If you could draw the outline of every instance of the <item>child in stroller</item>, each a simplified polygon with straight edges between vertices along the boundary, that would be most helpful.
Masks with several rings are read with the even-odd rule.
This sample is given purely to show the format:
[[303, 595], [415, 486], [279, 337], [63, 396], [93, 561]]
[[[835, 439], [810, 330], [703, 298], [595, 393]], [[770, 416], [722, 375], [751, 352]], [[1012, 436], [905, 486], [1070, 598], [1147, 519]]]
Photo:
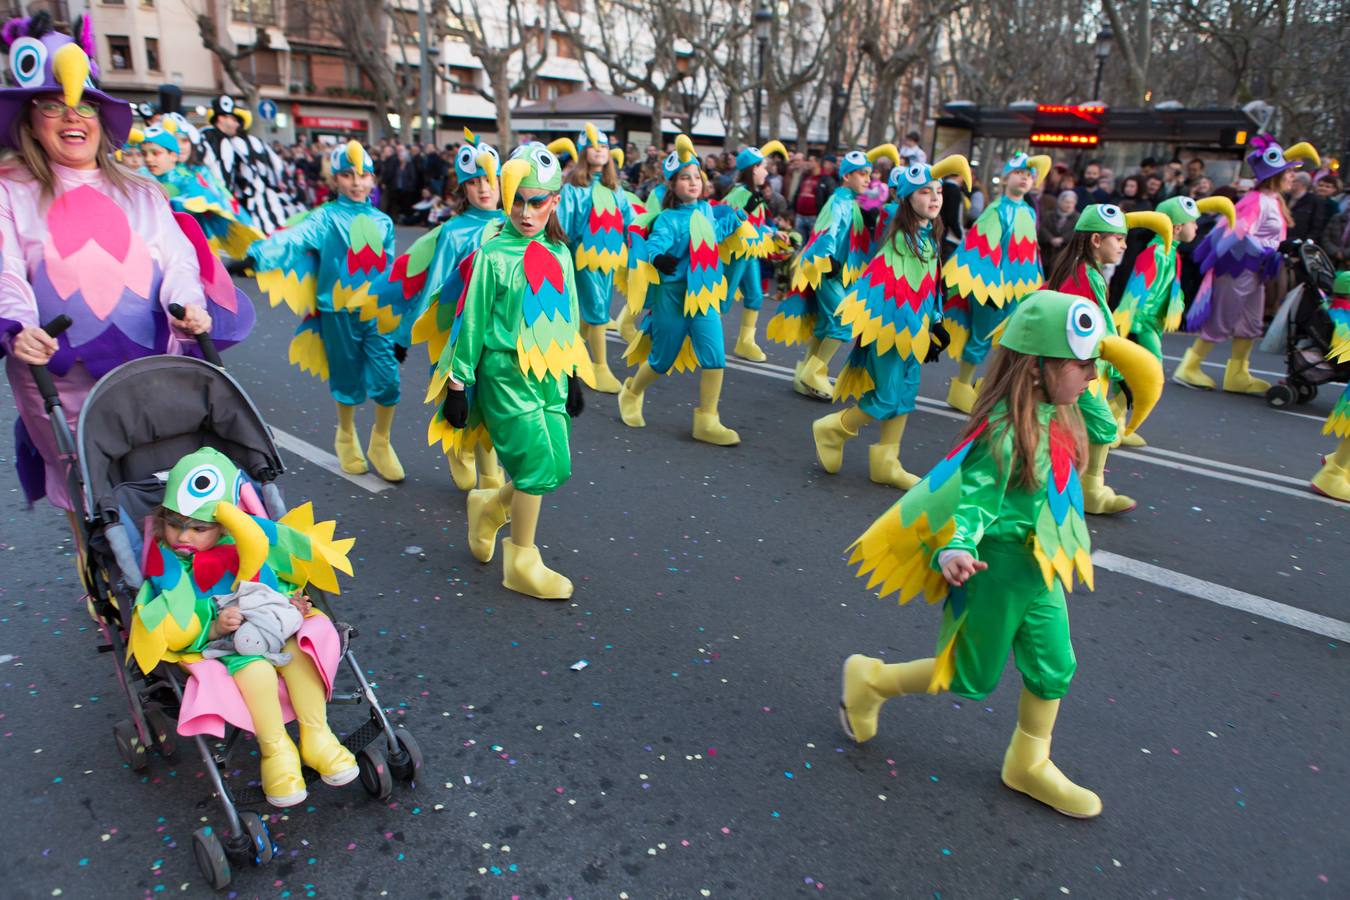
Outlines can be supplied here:
[[[300, 761], [317, 771], [325, 783], [340, 787], [358, 776], [356, 760], [329, 729], [326, 716], [327, 695], [339, 658], [337, 633], [330, 621], [303, 599], [295, 605], [307, 614], [293, 636], [285, 635], [286, 664], [278, 665], [261, 655], [227, 654], [217, 661], [201, 658], [207, 645], [239, 630], [244, 620], [238, 607], [218, 608], [217, 598], [226, 598], [251, 581], [296, 599], [309, 581], [335, 589], [334, 567], [351, 574], [346, 554], [354, 540], [332, 541], [333, 523], [314, 523], [307, 504], [277, 522], [250, 515], [241, 506], [263, 511], [241, 471], [222, 453], [209, 446], [181, 458], [169, 472], [162, 503], [150, 517], [142, 568], [145, 578], [136, 598], [128, 649], [147, 676], [163, 661], [180, 663], [192, 676], [179, 716], [179, 734], [189, 734], [201, 727], [197, 717], [219, 717], [255, 734], [261, 757], [261, 781], [268, 804], [285, 808], [305, 801], [307, 792]], [[290, 710], [299, 723], [300, 749], [298, 754], [283, 724]], [[282, 699], [278, 674], [284, 682], [286, 703]]]

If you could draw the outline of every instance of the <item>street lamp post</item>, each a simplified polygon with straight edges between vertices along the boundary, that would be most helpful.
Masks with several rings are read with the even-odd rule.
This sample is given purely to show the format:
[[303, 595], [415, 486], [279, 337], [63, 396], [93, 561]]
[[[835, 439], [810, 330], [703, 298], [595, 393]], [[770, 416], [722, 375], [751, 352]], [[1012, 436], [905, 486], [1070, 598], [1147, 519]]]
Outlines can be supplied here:
[[1115, 37], [1109, 26], [1103, 26], [1096, 36], [1095, 45], [1095, 54], [1097, 62], [1092, 100], [1101, 101], [1101, 83], [1105, 63], [1111, 52], [1111, 44]]
[[762, 145], [762, 94], [765, 87], [765, 55], [770, 38], [774, 15], [769, 6], [767, 0], [759, 0], [753, 19], [753, 26], [757, 47], [757, 78], [754, 101], [753, 145], [757, 147]]

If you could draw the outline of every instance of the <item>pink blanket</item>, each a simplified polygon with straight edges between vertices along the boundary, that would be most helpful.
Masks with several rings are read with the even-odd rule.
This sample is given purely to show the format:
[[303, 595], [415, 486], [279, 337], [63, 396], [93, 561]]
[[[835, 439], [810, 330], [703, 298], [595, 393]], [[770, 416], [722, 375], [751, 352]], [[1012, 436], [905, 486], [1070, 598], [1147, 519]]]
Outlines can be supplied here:
[[[226, 723], [251, 733], [253, 729], [252, 718], [242, 696], [224, 664], [217, 660], [201, 660], [185, 664], [191, 675], [185, 689], [176, 731], [183, 736], [209, 734], [223, 739]], [[301, 650], [313, 660], [324, 682], [326, 695], [331, 697], [333, 680], [340, 658], [339, 638], [331, 622], [326, 616], [317, 613], [306, 618], [295, 638]], [[284, 680], [278, 677], [278, 692], [284, 721], [289, 722], [295, 718]]]

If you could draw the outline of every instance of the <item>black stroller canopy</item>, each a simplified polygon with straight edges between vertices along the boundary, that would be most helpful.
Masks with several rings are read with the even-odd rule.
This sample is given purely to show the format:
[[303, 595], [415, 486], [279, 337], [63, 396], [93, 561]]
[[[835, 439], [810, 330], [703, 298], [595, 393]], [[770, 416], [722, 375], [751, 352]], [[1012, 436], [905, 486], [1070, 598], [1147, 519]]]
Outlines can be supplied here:
[[181, 457], [208, 445], [226, 454], [255, 481], [268, 482], [282, 474], [283, 465], [268, 428], [248, 395], [228, 373], [200, 360], [182, 356], [153, 356], [130, 361], [109, 373], [91, 390], [79, 417], [77, 442], [86, 498], [91, 514], [109, 505], [113, 489], [122, 483], [143, 480], [172, 467]]

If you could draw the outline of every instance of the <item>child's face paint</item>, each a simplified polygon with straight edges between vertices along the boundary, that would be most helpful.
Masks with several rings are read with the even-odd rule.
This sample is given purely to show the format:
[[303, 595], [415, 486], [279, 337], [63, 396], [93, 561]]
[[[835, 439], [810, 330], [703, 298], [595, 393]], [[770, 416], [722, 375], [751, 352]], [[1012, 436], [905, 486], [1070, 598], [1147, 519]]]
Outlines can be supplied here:
[[534, 237], [544, 230], [557, 205], [559, 195], [537, 188], [519, 188], [509, 214], [513, 225], [526, 237]]
[[337, 173], [336, 178], [337, 186], [340, 194], [353, 202], [361, 203], [367, 201], [373, 189], [374, 183], [373, 173], [352, 171]]
[[843, 185], [856, 193], [861, 193], [867, 189], [870, 182], [872, 170], [868, 167], [866, 168], [855, 170], [844, 176], [842, 181]]
[[1066, 405], [1075, 403], [1093, 380], [1097, 377], [1096, 360], [1055, 359], [1046, 361], [1046, 374], [1047, 378], [1046, 391], [1050, 402], [1057, 405]]
[[940, 215], [943, 201], [940, 183], [935, 181], [917, 190], [909, 196], [908, 200], [911, 206], [920, 217], [928, 221], [934, 220]]
[[156, 144], [147, 143], [143, 150], [146, 168], [154, 175], [162, 175], [173, 169], [178, 163], [177, 155]]
[[217, 544], [223, 535], [223, 529], [218, 523], [210, 523], [184, 517], [166, 510], [164, 526], [164, 540], [174, 552], [183, 555], [189, 555], [209, 549]]

